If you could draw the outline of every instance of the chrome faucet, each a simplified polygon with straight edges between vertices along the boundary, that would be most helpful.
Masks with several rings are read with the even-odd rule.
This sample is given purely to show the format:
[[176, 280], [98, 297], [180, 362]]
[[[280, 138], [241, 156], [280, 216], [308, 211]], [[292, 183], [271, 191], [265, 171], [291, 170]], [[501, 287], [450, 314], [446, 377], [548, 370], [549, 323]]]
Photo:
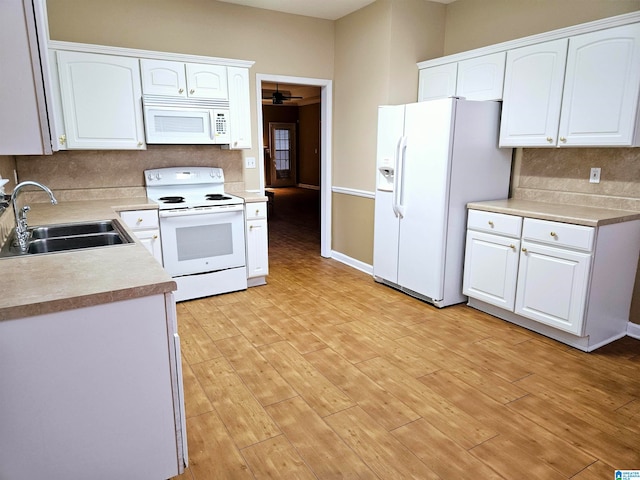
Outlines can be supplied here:
[[18, 194], [23, 187], [28, 186], [35, 186], [45, 191], [50, 197], [52, 205], [56, 205], [57, 201], [50, 189], [44, 185], [34, 181], [25, 181], [16, 185], [11, 196], [11, 201], [14, 211], [16, 227], [15, 226], [16, 238], [21, 252], [26, 252], [28, 236], [27, 213], [31, 208], [27, 205], [23, 206], [19, 211], [16, 202]]

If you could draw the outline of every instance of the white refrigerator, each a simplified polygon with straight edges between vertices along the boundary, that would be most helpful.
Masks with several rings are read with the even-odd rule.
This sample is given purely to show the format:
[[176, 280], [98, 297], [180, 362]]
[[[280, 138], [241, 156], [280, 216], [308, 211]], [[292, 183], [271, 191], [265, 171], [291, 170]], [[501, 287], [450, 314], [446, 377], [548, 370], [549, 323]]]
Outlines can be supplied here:
[[500, 104], [496, 102], [482, 102], [453, 98], [446, 98], [411, 104], [379, 107], [375, 204], [373, 272], [375, 280], [441, 307], [463, 302], [467, 299], [462, 293], [464, 248], [468, 202], [508, 198], [510, 180], [512, 148], [498, 148]]

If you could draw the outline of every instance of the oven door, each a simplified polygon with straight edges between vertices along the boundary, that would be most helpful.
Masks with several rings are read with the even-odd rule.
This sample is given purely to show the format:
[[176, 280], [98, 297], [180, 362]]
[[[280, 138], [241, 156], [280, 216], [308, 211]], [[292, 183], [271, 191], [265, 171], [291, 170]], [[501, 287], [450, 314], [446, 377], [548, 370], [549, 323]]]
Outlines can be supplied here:
[[244, 205], [225, 205], [223, 206], [159, 211], [164, 267], [172, 277], [216, 271], [245, 266]]

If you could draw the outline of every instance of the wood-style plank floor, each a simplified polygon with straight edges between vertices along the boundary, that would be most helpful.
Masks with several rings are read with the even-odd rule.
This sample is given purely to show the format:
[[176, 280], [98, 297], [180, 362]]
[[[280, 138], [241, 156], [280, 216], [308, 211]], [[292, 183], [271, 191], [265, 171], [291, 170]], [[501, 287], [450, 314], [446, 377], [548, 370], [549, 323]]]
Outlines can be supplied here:
[[178, 320], [182, 346], [190, 466], [179, 479], [208, 480], [281, 478], [294, 479], [462, 479], [614, 479], [614, 469], [640, 469], [640, 342], [629, 337], [587, 354], [462, 305], [438, 309], [374, 282], [370, 276], [335, 261], [319, 257], [317, 193], [290, 189], [276, 191], [274, 211], [270, 218], [270, 273], [267, 286], [178, 304]]

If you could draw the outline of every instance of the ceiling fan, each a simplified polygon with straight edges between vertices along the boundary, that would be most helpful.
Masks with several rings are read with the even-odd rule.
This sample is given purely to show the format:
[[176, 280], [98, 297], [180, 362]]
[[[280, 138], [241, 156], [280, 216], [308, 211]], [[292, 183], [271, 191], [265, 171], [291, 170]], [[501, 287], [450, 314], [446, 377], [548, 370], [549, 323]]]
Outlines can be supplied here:
[[274, 105], [281, 105], [284, 101], [288, 101], [292, 99], [301, 99], [304, 97], [298, 96], [294, 96], [290, 95], [290, 92], [284, 92], [279, 91], [279, 87], [276, 83], [276, 90], [271, 92], [270, 94], [268, 90], [263, 90], [263, 94], [262, 99], [271, 99]]

